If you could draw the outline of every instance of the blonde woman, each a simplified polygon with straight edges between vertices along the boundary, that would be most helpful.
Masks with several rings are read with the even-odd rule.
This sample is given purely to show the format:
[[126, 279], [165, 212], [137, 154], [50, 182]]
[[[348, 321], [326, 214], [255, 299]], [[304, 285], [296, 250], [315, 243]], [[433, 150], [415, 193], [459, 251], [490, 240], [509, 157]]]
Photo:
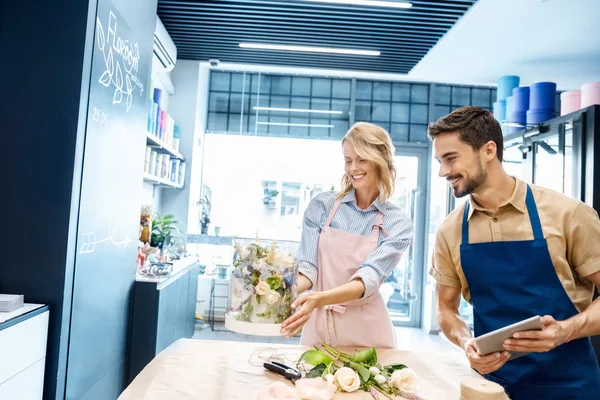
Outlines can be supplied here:
[[394, 148], [387, 132], [377, 125], [361, 122], [352, 126], [343, 139], [342, 145], [345, 162], [345, 173], [342, 179], [341, 193], [327, 192], [317, 195], [309, 204], [304, 216], [302, 236], [298, 256], [299, 267], [298, 294], [312, 288], [312, 292], [299, 297], [292, 305], [296, 312], [283, 323], [282, 330], [286, 337], [293, 337], [302, 330], [301, 344], [310, 345], [325, 343], [336, 346], [396, 348], [394, 329], [386, 305], [378, 290], [380, 285], [391, 273], [412, 241], [413, 225], [410, 219], [400, 208], [388, 201], [394, 190], [396, 172], [393, 160]]

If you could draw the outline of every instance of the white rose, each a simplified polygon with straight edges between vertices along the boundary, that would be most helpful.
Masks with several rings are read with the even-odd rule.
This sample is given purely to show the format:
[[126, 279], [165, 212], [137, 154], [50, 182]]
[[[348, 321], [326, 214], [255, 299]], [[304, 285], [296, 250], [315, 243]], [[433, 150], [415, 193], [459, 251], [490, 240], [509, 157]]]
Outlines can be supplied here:
[[417, 390], [419, 382], [419, 378], [413, 370], [409, 368], [405, 368], [403, 369], [394, 371], [390, 379], [390, 385], [395, 386], [404, 391], [411, 393], [413, 393]]
[[266, 298], [265, 299], [268, 304], [272, 305], [278, 302], [281, 296], [280, 295], [277, 291], [270, 291], [266, 296]]
[[375, 376], [380, 374], [380, 370], [376, 367], [370, 367], [369, 370], [372, 376]]
[[335, 381], [335, 377], [331, 374], [327, 374], [324, 378], [326, 382], [333, 384]]
[[263, 280], [259, 281], [255, 288], [256, 295], [257, 294], [263, 296], [263, 295], [267, 295], [271, 290], [271, 289], [269, 285], [266, 281], [261, 281]]
[[338, 388], [332, 383], [327, 382], [320, 378], [309, 379], [301, 379], [295, 382], [296, 388], [300, 396], [304, 400], [332, 400]]
[[346, 367], [342, 367], [336, 371], [335, 376], [336, 381], [338, 385], [343, 391], [348, 392], [353, 392], [357, 390], [361, 385], [361, 381], [359, 376], [353, 369]]
[[276, 381], [271, 384], [268, 388], [259, 394], [257, 400], [302, 400], [298, 392], [295, 388], [291, 387], [280, 381]]
[[384, 384], [386, 381], [386, 379], [383, 375], [380, 374], [376, 375], [375, 374], [374, 380], [380, 384]]

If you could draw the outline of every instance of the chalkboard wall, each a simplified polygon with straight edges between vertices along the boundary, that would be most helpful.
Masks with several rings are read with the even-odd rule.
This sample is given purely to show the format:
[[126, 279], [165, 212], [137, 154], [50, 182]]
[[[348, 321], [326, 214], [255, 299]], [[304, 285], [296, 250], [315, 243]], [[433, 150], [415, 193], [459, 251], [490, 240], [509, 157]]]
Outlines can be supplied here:
[[58, 0], [50, 2], [13, 2], [0, 13], [0, 44], [5, 55], [0, 72], [3, 79], [0, 107], [4, 152], [9, 168], [3, 175], [8, 183], [3, 190], [4, 253], [0, 269], [0, 293], [22, 293], [27, 302], [43, 303], [51, 306], [44, 399], [115, 399], [123, 388], [126, 376], [131, 288], [134, 280], [145, 138], [146, 108], [149, 87], [153, 36], [156, 18], [156, 0], [108, 0], [75, 1]]

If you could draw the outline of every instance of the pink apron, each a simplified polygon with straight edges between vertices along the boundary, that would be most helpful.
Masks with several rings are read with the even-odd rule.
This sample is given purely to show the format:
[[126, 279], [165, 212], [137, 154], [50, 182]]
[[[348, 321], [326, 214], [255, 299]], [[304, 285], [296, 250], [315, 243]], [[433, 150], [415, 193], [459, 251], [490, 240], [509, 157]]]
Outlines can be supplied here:
[[[324, 343], [334, 346], [392, 348], [396, 348], [395, 330], [381, 294], [377, 291], [368, 297], [340, 304], [314, 309], [310, 319], [304, 324], [300, 344], [311, 346]], [[371, 234], [367, 236], [352, 234], [330, 228], [330, 224], [340, 204], [337, 199], [324, 225], [318, 241], [318, 277], [313, 291], [323, 291], [336, 288], [348, 282], [368, 256], [377, 248], [379, 233], [382, 228], [383, 214], [379, 211]]]

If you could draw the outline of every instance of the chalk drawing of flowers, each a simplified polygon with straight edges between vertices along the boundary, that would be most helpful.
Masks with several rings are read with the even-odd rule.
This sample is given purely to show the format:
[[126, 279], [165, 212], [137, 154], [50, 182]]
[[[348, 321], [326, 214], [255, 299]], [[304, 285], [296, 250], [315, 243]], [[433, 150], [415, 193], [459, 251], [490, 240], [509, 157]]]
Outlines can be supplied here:
[[99, 82], [106, 87], [113, 85], [115, 89], [113, 96], [113, 104], [120, 104], [122, 101], [124, 93], [126, 97], [126, 110], [129, 111], [132, 104], [132, 99], [133, 87], [129, 76], [126, 72], [125, 77], [126, 90], [123, 90], [123, 72], [119, 61], [114, 61], [113, 48], [109, 45], [107, 46], [104, 30], [102, 26], [101, 21], [97, 18], [97, 32], [96, 32], [98, 48], [102, 51], [106, 69], [100, 77]]

